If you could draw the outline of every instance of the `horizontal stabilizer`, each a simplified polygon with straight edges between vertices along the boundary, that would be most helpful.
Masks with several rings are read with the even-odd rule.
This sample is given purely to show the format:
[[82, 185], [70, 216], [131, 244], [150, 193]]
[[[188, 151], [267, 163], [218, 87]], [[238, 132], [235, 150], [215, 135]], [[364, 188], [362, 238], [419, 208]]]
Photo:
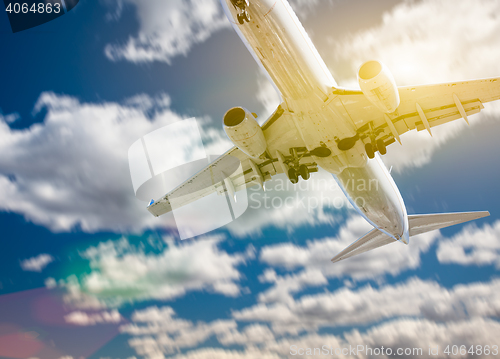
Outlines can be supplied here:
[[[448, 227], [454, 225], [485, 217], [491, 215], [486, 211], [481, 212], [471, 212], [453, 213], [435, 214], [413, 215], [408, 215], [410, 237], [434, 230]], [[382, 232], [375, 228], [364, 236], [349, 246], [332, 259], [333, 263], [368, 251], [397, 241], [395, 239]]]
[[336, 262], [365, 252], [382, 246], [390, 243], [395, 242], [395, 239], [382, 232], [375, 228], [364, 236], [359, 239], [353, 243], [345, 249], [332, 259], [332, 262]]
[[410, 237], [413, 236], [434, 230], [448, 227], [454, 225], [489, 216], [491, 214], [487, 211], [483, 211], [479, 212], [468, 212], [450, 213], [434, 214], [412, 215], [408, 215], [409, 223], [409, 231]]

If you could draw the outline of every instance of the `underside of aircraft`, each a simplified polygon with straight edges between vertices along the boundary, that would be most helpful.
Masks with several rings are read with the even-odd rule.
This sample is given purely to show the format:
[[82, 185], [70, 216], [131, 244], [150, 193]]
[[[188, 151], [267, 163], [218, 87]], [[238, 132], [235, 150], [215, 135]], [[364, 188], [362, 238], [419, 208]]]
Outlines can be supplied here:
[[[256, 61], [264, 70], [281, 95], [282, 102], [262, 126], [257, 122], [255, 114], [240, 106], [229, 109], [223, 117], [223, 128], [234, 147], [183, 183], [149, 205], [148, 210], [157, 217], [215, 192], [234, 199], [234, 192], [256, 185], [264, 187], [264, 183], [277, 174], [285, 174], [292, 184], [309, 179], [320, 167], [332, 174], [357, 211], [373, 226], [373, 230], [332, 259], [333, 262], [397, 241], [408, 243], [410, 236], [487, 216], [489, 212], [474, 212], [408, 216], [401, 196], [389, 172], [380, 158], [395, 146], [403, 144], [402, 134], [411, 131], [427, 131], [431, 136], [434, 127], [459, 119], [469, 122], [469, 116], [481, 112], [484, 103], [500, 99], [500, 78], [493, 78], [437, 84], [398, 87], [389, 69], [378, 60], [370, 60], [360, 66], [357, 74], [359, 89], [349, 89], [338, 86], [289, 4], [284, 0], [220, 0], [234, 28]], [[350, 178], [377, 180], [380, 185], [376, 190], [364, 190], [360, 193], [344, 185]], [[361, 196], [367, 200], [361, 205], [352, 200]]]

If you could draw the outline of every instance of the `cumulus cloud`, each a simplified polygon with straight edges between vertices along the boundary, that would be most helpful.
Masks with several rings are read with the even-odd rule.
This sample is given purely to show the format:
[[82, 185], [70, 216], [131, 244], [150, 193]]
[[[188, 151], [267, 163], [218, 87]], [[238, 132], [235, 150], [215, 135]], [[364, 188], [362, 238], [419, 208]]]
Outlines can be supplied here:
[[495, 280], [489, 283], [476, 283], [468, 285], [458, 285], [451, 289], [444, 288], [434, 282], [424, 281], [414, 278], [402, 284], [384, 286], [376, 289], [369, 285], [357, 290], [343, 288], [333, 293], [325, 293], [314, 295], [307, 295], [295, 300], [291, 298], [285, 303], [266, 304], [262, 303], [233, 313], [233, 317], [238, 320], [257, 322], [269, 322], [277, 333], [288, 332], [297, 332], [301, 330], [315, 330], [322, 327], [350, 326], [377, 322], [388, 319], [400, 317], [420, 317], [433, 321], [454, 321], [472, 318], [482, 318], [487, 317], [496, 318], [500, 317], [500, 303], [496, 294], [500, 286], [500, 280]]
[[[329, 350], [328, 355], [335, 354], [335, 349], [341, 350], [347, 348], [347, 355], [338, 355], [344, 358], [363, 358], [376, 356], [365, 351], [366, 346], [373, 349], [378, 348], [379, 350], [383, 347], [392, 350], [392, 355], [375, 355], [380, 358], [388, 358], [395, 357], [398, 349], [410, 349], [410, 355], [398, 355], [410, 358], [419, 358], [429, 356], [428, 351], [430, 347], [434, 348], [439, 347], [439, 353], [431, 357], [444, 358], [450, 357], [444, 351], [448, 345], [458, 344], [458, 346], [465, 345], [467, 349], [480, 343], [494, 342], [500, 331], [500, 324], [496, 321], [478, 318], [468, 321], [462, 321], [450, 323], [437, 323], [423, 319], [401, 319], [382, 324], [362, 333], [356, 330], [345, 333], [343, 337], [325, 334], [309, 334], [301, 337], [283, 338], [261, 350], [265, 353], [274, 353], [286, 358], [311, 358], [314, 354], [314, 348], [321, 353], [321, 350], [325, 344]], [[363, 352], [353, 354], [349, 351], [350, 347], [356, 347], [360, 344], [363, 348]], [[423, 351], [413, 351], [414, 347]], [[483, 354], [478, 357], [490, 357]], [[303, 349], [299, 355], [299, 348]], [[308, 347], [311, 351], [307, 352]]]
[[[307, 17], [308, 14], [314, 10], [320, 1], [318, 0], [291, 0], [289, 2], [291, 6], [298, 16], [305, 17]], [[323, 1], [321, 6], [324, 6], [327, 1]], [[332, 4], [332, 0], [328, 0], [328, 4]]]
[[263, 107], [261, 114], [258, 119], [259, 124], [262, 125], [276, 109], [282, 101], [281, 97], [277, 88], [273, 84], [270, 79], [268, 75], [259, 72], [257, 78], [257, 92], [256, 97]]
[[271, 180], [265, 183], [265, 191], [256, 186], [248, 189], [248, 208], [244, 215], [231, 223], [226, 227], [233, 235], [241, 237], [249, 235], [261, 234], [263, 230], [272, 226], [291, 232], [302, 226], [314, 226], [339, 223], [344, 219], [338, 210], [352, 208], [347, 199], [330, 173], [321, 170], [313, 174], [308, 181], [300, 181], [295, 185], [291, 184], [284, 174], [277, 175]]
[[[398, 85], [413, 85], [454, 81], [499, 76], [497, 60], [500, 56], [500, 39], [496, 35], [500, 30], [500, 19], [496, 15], [500, 10], [500, 2], [493, 0], [481, 0], [473, 6], [466, 0], [438, 0], [412, 1], [408, 0], [396, 6], [390, 11], [384, 14], [382, 24], [378, 26], [346, 37], [338, 41], [332, 38], [330, 42], [333, 48], [330, 65], [333, 70], [350, 65], [349, 73], [336, 73], [337, 77], [344, 75], [344, 84], [354, 84], [357, 67], [367, 60], [377, 59], [385, 63], [393, 74]], [[432, 138], [424, 131], [420, 133], [412, 132], [402, 136], [403, 147], [396, 144], [389, 148], [385, 161], [394, 167], [397, 172], [407, 167], [421, 166], [429, 162], [434, 152], [447, 141], [457, 136], [467, 127], [462, 119], [434, 129]], [[500, 106], [486, 104], [482, 113], [471, 118], [472, 125], [482, 120], [488, 114], [498, 118], [500, 114]]]
[[137, 63], [160, 61], [170, 63], [175, 56], [182, 55], [186, 56], [189, 51], [194, 45], [206, 41], [213, 33], [230, 25], [222, 10], [219, 1], [213, 0], [194, 1], [194, 0], [153, 1], [125, 0], [124, 2], [135, 7], [139, 24], [139, 31], [137, 35], [129, 37], [125, 44], [110, 44], [106, 46], [105, 53], [108, 58], [114, 61], [123, 59]]
[[257, 358], [264, 359], [279, 359], [283, 358], [282, 356], [274, 353], [266, 353], [265, 351], [256, 349], [252, 349], [244, 351], [228, 350], [221, 349], [215, 348], [204, 348], [199, 350], [191, 351], [182, 355], [178, 355], [172, 358], [177, 359], [253, 359]]
[[169, 300], [182, 296], [189, 291], [195, 291], [206, 290], [210, 292], [232, 297], [240, 295], [241, 289], [238, 282], [242, 277], [237, 267], [253, 256], [245, 253], [231, 255], [219, 249], [218, 244], [223, 237], [210, 237], [197, 240], [192, 240], [179, 243], [169, 240], [160, 253], [146, 253], [144, 249], [133, 246], [125, 239], [101, 243], [96, 247], [91, 247], [81, 255], [90, 261], [91, 273], [83, 274], [80, 278], [70, 277], [65, 285], [73, 296], [67, 298], [68, 302], [80, 308], [85, 307], [97, 307], [103, 303], [109, 306], [118, 305], [126, 301], [137, 301], [150, 299]]
[[324, 285], [328, 283], [327, 279], [319, 269], [307, 269], [297, 274], [281, 276], [277, 275], [273, 269], [267, 269], [263, 275], [259, 276], [259, 280], [264, 283], [274, 283], [274, 286], [270, 288], [270, 289], [259, 294], [258, 299], [261, 302], [288, 302], [293, 301], [291, 294], [299, 292], [306, 287]]
[[500, 269], [500, 221], [496, 221], [493, 225], [486, 224], [481, 229], [474, 226], [467, 226], [458, 234], [449, 239], [440, 240], [437, 252], [438, 260], [442, 263], [454, 263], [462, 265], [494, 265]]
[[[448, 290], [434, 282], [411, 279], [407, 283], [375, 289], [369, 286], [356, 291], [343, 289], [336, 292], [304, 297], [287, 313], [261, 313], [262, 317], [253, 316], [249, 325], [242, 327], [235, 320], [247, 320], [234, 313], [234, 319], [226, 319], [209, 322], [195, 322], [178, 318], [171, 307], [151, 307], [132, 313], [132, 323], [124, 325], [119, 330], [133, 337], [128, 342], [139, 355], [149, 358], [161, 358], [191, 348], [198, 349], [174, 357], [179, 359], [198, 358], [250, 358], [254, 357], [273, 358], [291, 357], [309, 358], [305, 348], [321, 348], [325, 345], [332, 350], [360, 345], [375, 348], [390, 348], [395, 351], [399, 348], [422, 348], [425, 352], [430, 347], [440, 346], [440, 354], [436, 357], [446, 357], [443, 351], [448, 344], [464, 345], [493, 344], [500, 333], [500, 325], [497, 320], [500, 314], [500, 304], [496, 297], [500, 284], [498, 280], [487, 283], [476, 283], [469, 285], [460, 285]], [[317, 334], [313, 327], [339, 326], [348, 324], [374, 325], [363, 333], [355, 329], [340, 335]], [[308, 333], [303, 334], [289, 330], [271, 331], [267, 325], [258, 322], [281, 323], [289, 327], [295, 326], [299, 320]], [[242, 345], [244, 350], [230, 350], [199, 347], [213, 337], [224, 347]], [[292, 351], [304, 347], [304, 355]], [[364, 357], [365, 352], [352, 357]], [[315, 324], [307, 329], [307, 324]], [[419, 357], [413, 353], [409, 357]], [[295, 320], [289, 320], [295, 315]], [[391, 319], [380, 324], [385, 319]]]
[[54, 259], [51, 255], [47, 254], [40, 254], [40, 255], [21, 261], [20, 264], [21, 268], [25, 271], [42, 272], [43, 269], [49, 264], [54, 261]]
[[45, 286], [49, 289], [51, 289], [57, 287], [57, 283], [55, 279], [50, 277], [44, 281]]
[[[136, 10], [137, 18], [139, 25], [139, 30], [137, 34], [129, 37], [125, 44], [108, 44], [105, 49], [106, 56], [113, 61], [125, 60], [137, 63], [160, 61], [170, 64], [175, 57], [181, 55], [186, 56], [193, 47], [208, 40], [213, 34], [222, 29], [230, 28], [230, 23], [224, 13], [219, 0], [209, 0], [193, 1], [177, 0], [163, 1], [117, 0], [118, 1], [107, 1], [110, 6], [115, 7], [115, 11], [108, 14], [108, 18], [118, 20], [122, 12], [124, 4], [132, 5]], [[307, 16], [318, 4], [319, 0], [292, 0], [291, 5], [299, 16]]]
[[174, 310], [170, 307], [150, 307], [143, 310], [134, 312], [132, 319], [135, 323], [128, 324], [121, 327], [119, 331], [135, 336], [135, 337], [129, 340], [129, 345], [135, 349], [137, 354], [152, 357], [156, 355], [176, 353], [179, 349], [193, 347], [206, 341], [209, 337], [233, 330], [237, 327], [237, 323], [233, 320], [219, 320], [209, 323], [200, 322], [195, 324], [190, 321], [176, 318]]
[[[34, 109], [36, 113], [46, 111], [44, 121], [22, 130], [13, 129], [0, 118], [0, 150], [4, 154], [0, 159], [0, 210], [19, 213], [28, 220], [57, 232], [78, 229], [86, 232], [109, 231], [121, 232], [136, 231], [157, 227], [176, 228], [174, 217], [170, 214], [155, 219], [145, 208], [146, 204], [135, 197], [128, 162], [128, 151], [131, 145], [141, 137], [161, 128], [184, 120], [186, 116], [173, 112], [170, 108], [170, 98], [165, 93], [154, 97], [140, 94], [121, 102], [83, 103], [73, 96], [42, 93]], [[322, 171], [313, 175], [310, 181], [293, 186], [283, 175], [266, 184], [267, 192], [249, 190], [249, 208], [246, 214], [227, 227], [236, 236], [259, 233], [266, 227], [275, 226], [289, 230], [305, 224], [310, 225], [333, 223], [337, 221], [325, 208], [343, 208], [349, 204], [330, 174]], [[205, 119], [200, 119], [198, 123], [203, 142], [199, 141], [193, 133], [180, 133], [170, 145], [182, 150], [187, 159], [223, 153], [233, 145], [221, 130], [205, 127]], [[185, 179], [193, 173], [185, 173]]]
[[0, 121], [2, 121], [9, 124], [13, 123], [19, 119], [20, 119], [20, 115], [17, 113], [6, 114], [5, 116], [2, 111], [0, 107]]
[[[0, 158], [0, 210], [22, 214], [26, 219], [45, 226], [54, 231], [68, 231], [78, 228], [86, 232], [105, 231], [137, 231], [150, 227], [167, 226], [174, 227], [173, 217], [168, 215], [158, 220], [146, 211], [145, 204], [135, 198], [128, 165], [128, 151], [130, 146], [144, 135], [185, 118], [169, 109], [170, 100], [164, 93], [156, 97], [137, 96], [122, 103], [83, 103], [74, 97], [49, 93], [42, 93], [35, 107], [35, 112], [46, 111], [44, 121], [22, 130], [11, 129], [7, 123], [0, 118], [0, 152], [4, 154]], [[205, 153], [212, 150], [217, 151], [230, 147], [230, 143], [220, 131], [208, 129], [201, 132], [207, 148], [202, 147], [193, 135], [189, 133], [177, 136], [179, 148], [189, 148], [189, 153]]]
[[311, 240], [304, 246], [288, 243], [279, 244], [265, 247], [261, 250], [260, 257], [261, 261], [275, 267], [281, 267], [289, 270], [304, 269], [310, 270], [317, 269], [327, 278], [334, 278], [349, 277], [355, 280], [380, 278], [387, 274], [395, 275], [405, 270], [416, 268], [420, 265], [420, 256], [428, 250], [430, 246], [439, 235], [438, 231], [426, 233], [412, 238], [410, 244], [406, 246], [398, 242], [381, 247], [363, 254], [339, 262], [332, 265], [330, 259], [373, 228], [362, 217], [356, 216], [348, 219], [346, 223], [340, 228], [337, 237]]
[[68, 323], [80, 326], [92, 326], [98, 324], [116, 324], [120, 323], [123, 319], [117, 310], [113, 310], [109, 312], [92, 313], [90, 314], [85, 312], [79, 311], [74, 311], [69, 314], [64, 316], [65, 321]]
[[[438, 259], [442, 263], [476, 264], [477, 265], [494, 264], [498, 266], [499, 257], [498, 235], [500, 226], [497, 222], [494, 226], [486, 225], [480, 230], [473, 226], [467, 227], [460, 233], [450, 239], [443, 238], [438, 230], [413, 237], [409, 246], [394, 243], [332, 265], [328, 259], [368, 231], [370, 226], [358, 217], [348, 219], [346, 224], [341, 228], [337, 237], [310, 241], [304, 246], [287, 243], [263, 247], [260, 253], [260, 260], [268, 265], [295, 272], [291, 274], [278, 275], [274, 269], [267, 269], [259, 278], [261, 282], [273, 283], [272, 287], [259, 294], [258, 299], [260, 303], [253, 310], [266, 316], [271, 317], [267, 310], [271, 307], [278, 316], [288, 317], [289, 313], [295, 313], [295, 309], [290, 309], [296, 302], [293, 295], [308, 287], [325, 285], [329, 278], [349, 278], [348, 285], [353, 281], [372, 279], [383, 283], [385, 275], [395, 275], [409, 269], [417, 268], [420, 264], [421, 254], [427, 252], [431, 245], [438, 240], [439, 246], [437, 252]], [[285, 324], [280, 326], [287, 330], [296, 330], [292, 327]], [[300, 323], [305, 323], [307, 318], [302, 318]], [[279, 303], [272, 306], [263, 303]]]

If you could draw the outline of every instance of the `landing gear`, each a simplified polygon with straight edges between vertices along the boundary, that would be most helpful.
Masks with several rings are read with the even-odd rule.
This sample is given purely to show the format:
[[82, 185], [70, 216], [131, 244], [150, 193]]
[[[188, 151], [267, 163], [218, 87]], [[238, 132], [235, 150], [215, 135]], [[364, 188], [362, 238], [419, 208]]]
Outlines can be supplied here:
[[299, 173], [301, 177], [305, 180], [308, 180], [310, 178], [310, 174], [309, 169], [305, 164], [301, 165], [300, 165], [299, 169]]
[[383, 140], [380, 139], [376, 141], [377, 148], [381, 155], [385, 155], [387, 152], [386, 145]]
[[232, 3], [235, 8], [236, 9], [241, 11], [238, 15], [237, 13], [237, 19], [240, 25], [243, 25], [245, 21], [250, 23], [250, 16], [246, 8], [250, 5], [249, 4], [248, 0], [231, 0]]
[[247, 10], [244, 10], [241, 14], [237, 14], [237, 18], [238, 22], [242, 25], [244, 24], [244, 21], [248, 22], [250, 21], [250, 17]]
[[273, 162], [278, 162], [283, 172], [286, 173], [288, 178], [293, 185], [299, 182], [299, 175], [304, 180], [308, 180], [313, 172], [317, 172], [318, 168], [316, 162], [304, 163], [300, 163], [304, 158], [313, 156], [318, 157], [326, 157], [332, 153], [328, 148], [319, 148], [309, 151], [304, 147], [290, 148], [290, 156], [285, 156], [278, 151], [276, 151], [277, 157], [269, 160]]
[[375, 139], [381, 135], [385, 131], [382, 129], [375, 129], [372, 122], [368, 124], [369, 127], [367, 133], [364, 135], [369, 138], [370, 142], [365, 144], [365, 151], [369, 159], [373, 159], [375, 157], [375, 153], [378, 151], [381, 155], [385, 155], [387, 152], [386, 146], [394, 141], [385, 142], [384, 140], [380, 139]]
[[368, 157], [368, 158], [373, 159], [375, 156], [375, 150], [373, 145], [371, 144], [373, 143], [368, 143], [366, 144], [365, 145], [365, 150]]
[[385, 155], [387, 152], [386, 144], [383, 140], [379, 139], [380, 140], [374, 141], [375, 142], [365, 144], [365, 151], [368, 157], [368, 158], [373, 159], [375, 156], [375, 152], [378, 151], [381, 155]]
[[288, 177], [292, 184], [294, 184], [298, 183], [298, 174], [295, 168], [289, 168], [288, 173]]

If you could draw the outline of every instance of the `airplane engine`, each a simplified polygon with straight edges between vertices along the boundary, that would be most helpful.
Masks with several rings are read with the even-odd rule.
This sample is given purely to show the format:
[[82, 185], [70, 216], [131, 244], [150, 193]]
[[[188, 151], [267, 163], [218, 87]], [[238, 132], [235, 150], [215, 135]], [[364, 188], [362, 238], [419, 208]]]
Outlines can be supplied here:
[[267, 143], [261, 127], [257, 122], [254, 115], [247, 110], [241, 107], [235, 107], [227, 111], [223, 118], [224, 128], [225, 131], [230, 140], [243, 152], [253, 158], [258, 158], [267, 150]]
[[394, 78], [387, 68], [380, 61], [367, 61], [359, 68], [357, 77], [360, 88], [369, 101], [384, 113], [392, 113], [396, 110], [400, 103], [399, 93]]

